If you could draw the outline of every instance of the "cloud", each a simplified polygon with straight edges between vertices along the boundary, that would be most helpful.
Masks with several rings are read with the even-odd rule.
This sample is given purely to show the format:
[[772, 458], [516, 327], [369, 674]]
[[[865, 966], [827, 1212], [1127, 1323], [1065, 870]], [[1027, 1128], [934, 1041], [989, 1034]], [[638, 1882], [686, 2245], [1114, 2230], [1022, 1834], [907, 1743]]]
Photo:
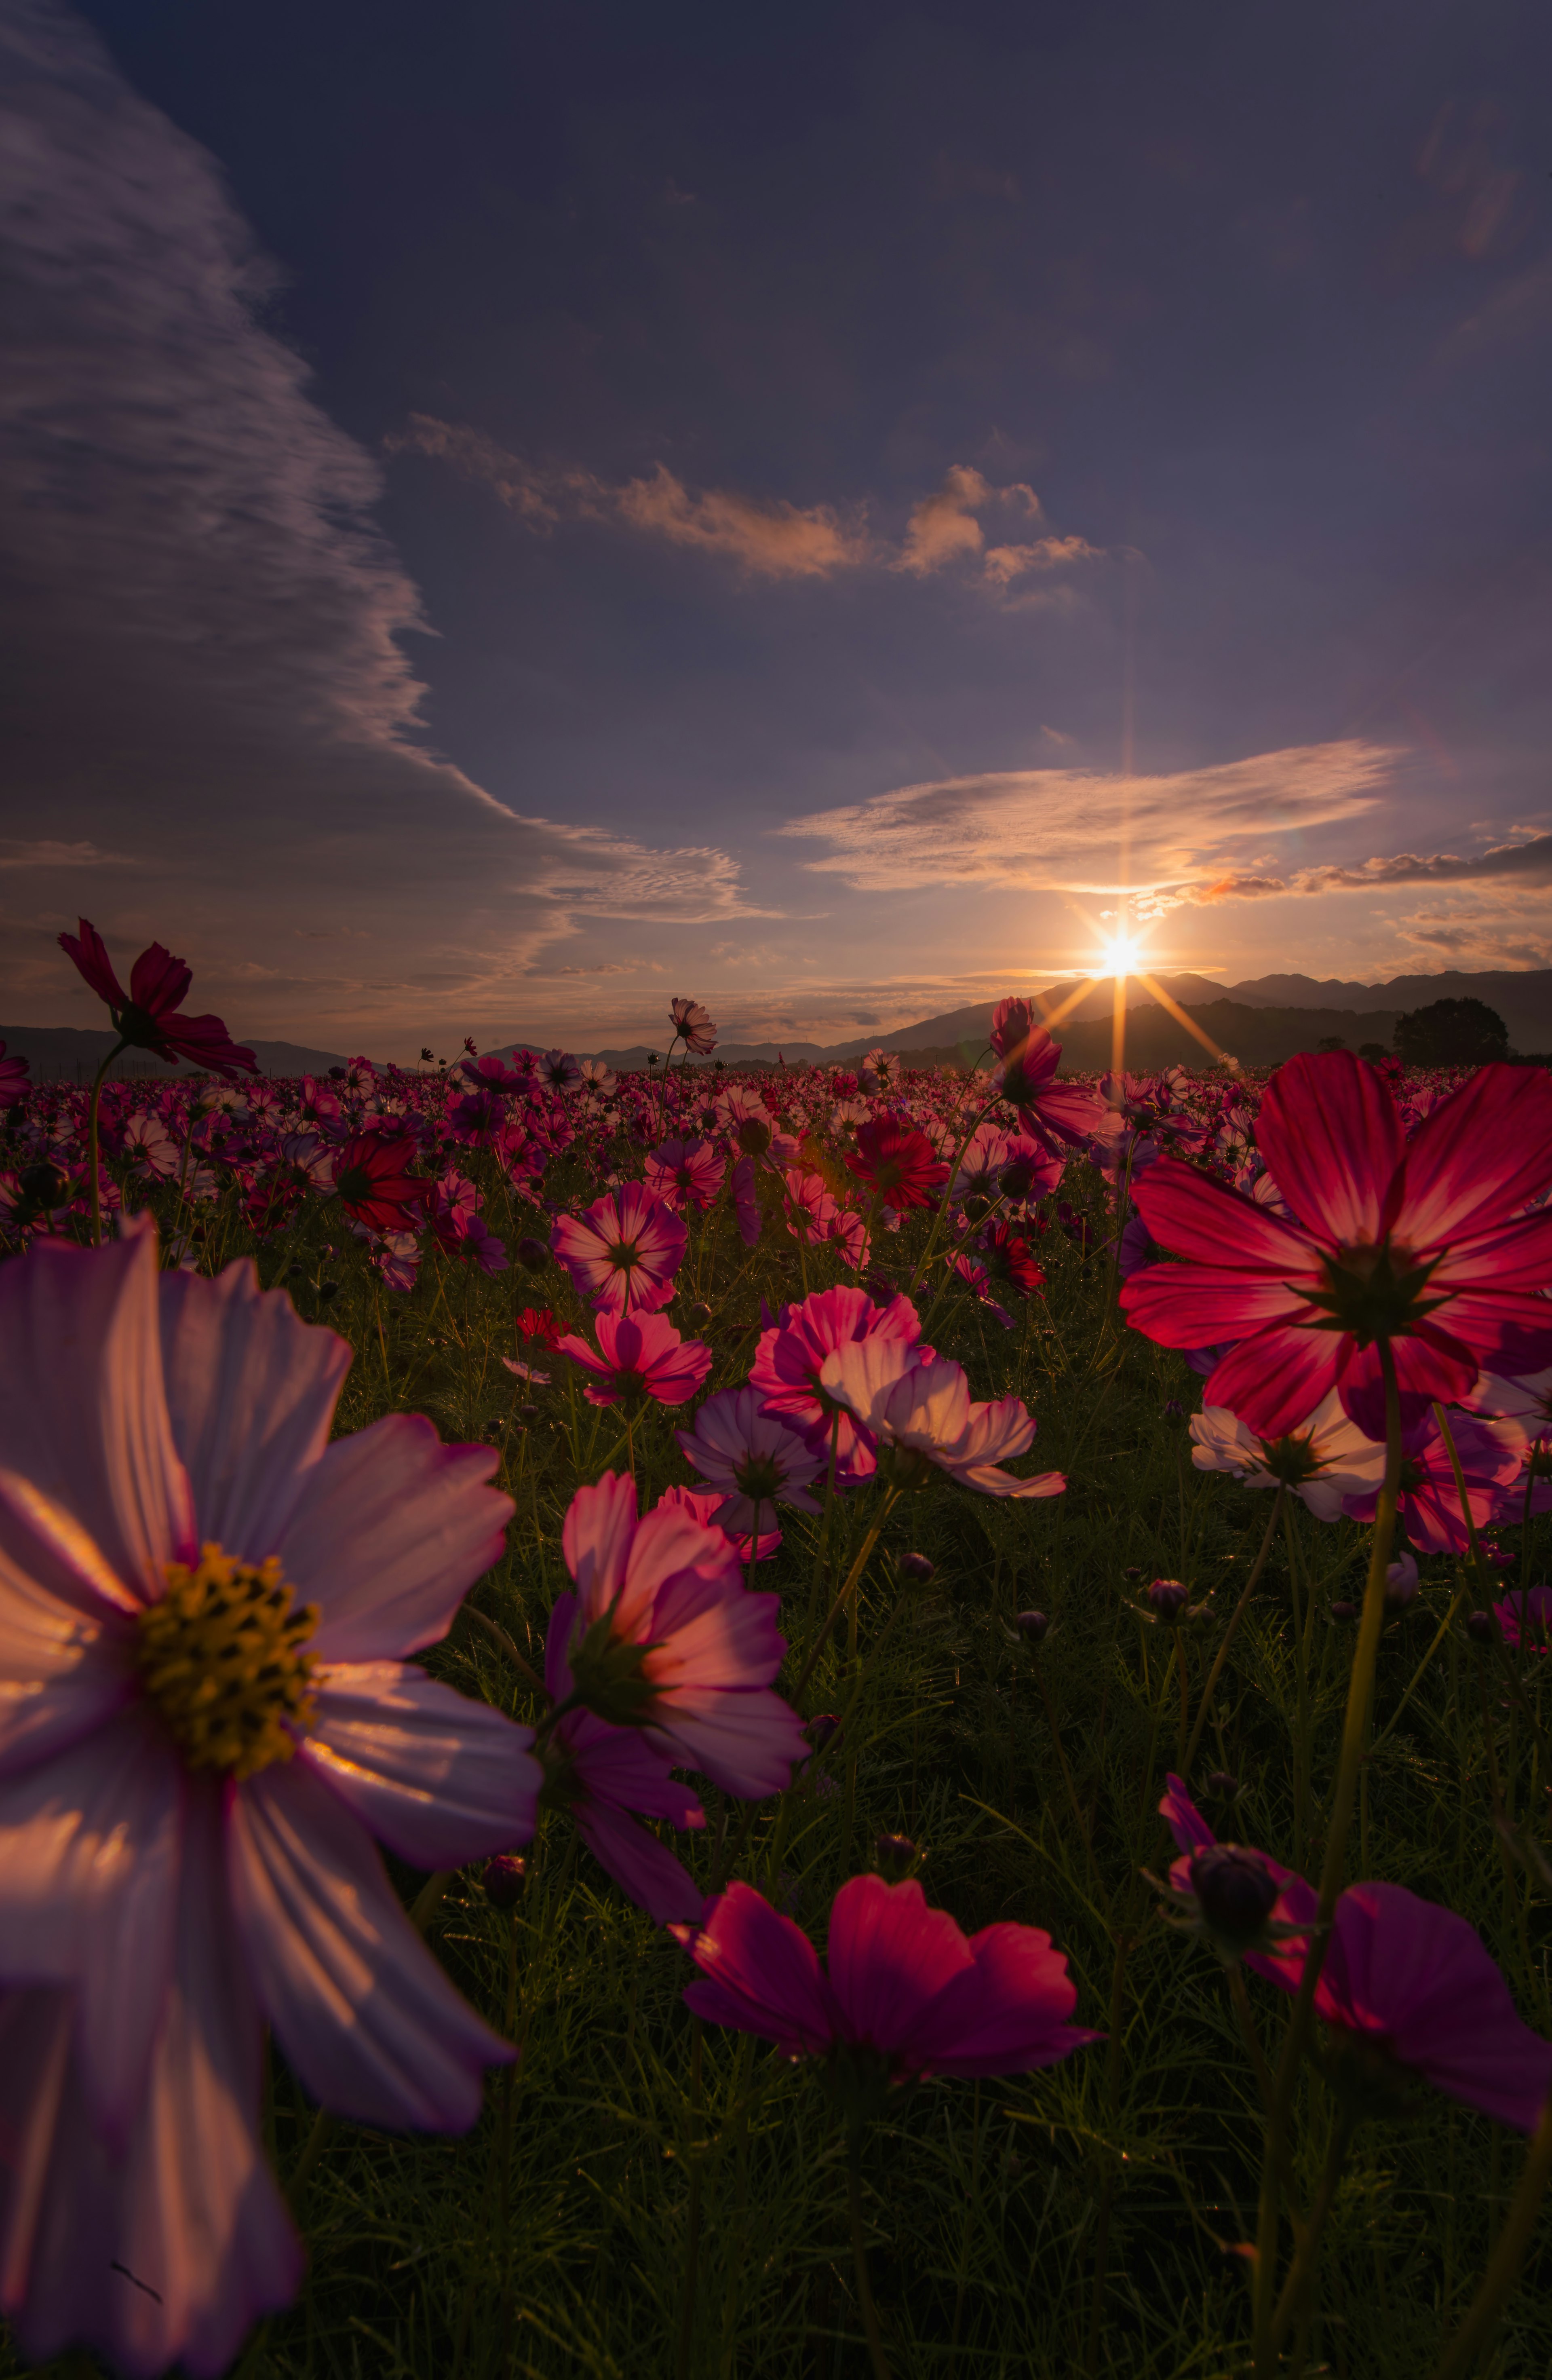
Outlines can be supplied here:
[[[544, 535], [565, 522], [585, 521], [626, 528], [673, 544], [727, 557], [750, 576], [768, 578], [823, 578], [870, 565], [923, 578], [954, 563], [982, 558], [986, 537], [976, 513], [990, 508], [1013, 509], [1037, 523], [1043, 517], [1038, 497], [1025, 482], [996, 487], [972, 466], [951, 466], [941, 487], [914, 505], [902, 545], [894, 550], [867, 532], [862, 507], [845, 515], [828, 504], [805, 508], [716, 489], [694, 492], [660, 461], [649, 475], [612, 483], [580, 467], [531, 465], [478, 429], [413, 412], [406, 428], [384, 440], [390, 454], [416, 453], [448, 464], [466, 478], [486, 487], [531, 531]], [[981, 576], [998, 592], [1026, 573], [1050, 573], [1104, 556], [1080, 536], [1046, 535], [1033, 541], [1002, 543], [983, 553]]]
[[943, 884], [988, 884], [1088, 892], [1152, 891], [1171, 896], [1181, 888], [1220, 883], [1237, 844], [1357, 817], [1376, 805], [1400, 752], [1353, 739], [1277, 751], [1195, 771], [1132, 778], [1080, 770], [1036, 770], [962, 777], [907, 786], [858, 804], [794, 819], [777, 832], [831, 844], [831, 852], [805, 865], [841, 875], [858, 888], [879, 891]]
[[1423, 884], [1445, 884], [1486, 880], [1524, 879], [1538, 881], [1552, 877], [1552, 835], [1539, 835], [1524, 841], [1497, 845], [1473, 858], [1440, 853], [1426, 856], [1411, 854], [1370, 857], [1352, 865], [1328, 864], [1299, 870], [1285, 878], [1231, 873], [1212, 883], [1182, 892], [1182, 896], [1200, 903], [1352, 891], [1373, 891]]
[[952, 560], [981, 552], [985, 539], [975, 512], [990, 501], [992, 492], [984, 477], [971, 467], [951, 467], [941, 488], [917, 504], [910, 516], [904, 544], [892, 566], [903, 572], [924, 577]]
[[[406, 646], [428, 626], [418, 589], [376, 523], [381, 466], [326, 416], [311, 392], [309, 366], [270, 326], [278, 282], [207, 152], [130, 90], [91, 30], [48, 0], [9, 0], [0, 13], [0, 194], [6, 230], [8, 339], [0, 437], [0, 628], [9, 657], [11, 766], [0, 821], [6, 880], [45, 884], [50, 911], [6, 918], [0, 987], [35, 1010], [66, 995], [52, 913], [79, 905], [129, 954], [155, 935], [188, 953], [205, 1001], [270, 978], [274, 948], [337, 929], [342, 907], [370, 929], [345, 977], [285, 978], [284, 1014], [321, 1028], [343, 1007], [354, 1027], [499, 990], [588, 916], [689, 922], [750, 916], [733, 858], [714, 848], [655, 849], [630, 834], [522, 813], [431, 748], [419, 716], [425, 691]], [[274, 990], [234, 1011], [244, 1030], [282, 1021]], [[689, 533], [716, 537], [717, 519], [690, 508]]]
[[467, 477], [484, 483], [530, 528], [546, 529], [568, 518], [615, 522], [674, 544], [726, 556], [752, 574], [768, 577], [823, 577], [869, 560], [873, 549], [858, 516], [847, 522], [829, 504], [802, 508], [784, 502], [770, 503], [721, 489], [693, 493], [661, 462], [649, 476], [613, 484], [577, 468], [540, 469], [515, 457], [481, 431], [413, 413], [408, 429], [387, 439], [390, 452], [414, 451], [448, 461]]

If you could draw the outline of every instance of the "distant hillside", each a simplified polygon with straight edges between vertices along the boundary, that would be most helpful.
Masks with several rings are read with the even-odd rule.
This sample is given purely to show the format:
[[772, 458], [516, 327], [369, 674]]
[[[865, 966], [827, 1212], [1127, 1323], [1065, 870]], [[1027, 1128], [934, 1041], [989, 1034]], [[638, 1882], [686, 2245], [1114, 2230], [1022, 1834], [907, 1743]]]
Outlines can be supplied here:
[[[90, 1081], [117, 1038], [109, 1030], [0, 1026], [0, 1036], [9, 1055], [26, 1057], [34, 1080]], [[242, 1045], [251, 1048], [264, 1075], [280, 1077], [325, 1073], [330, 1066], [346, 1062], [343, 1056], [281, 1041], [254, 1041]], [[169, 1079], [198, 1071], [185, 1064], [167, 1065], [144, 1050], [125, 1051], [111, 1069], [111, 1076]]]
[[[1316, 1051], [1322, 1039], [1335, 1038], [1354, 1051], [1367, 1042], [1389, 1046], [1398, 1009], [1359, 1011], [1350, 1008], [1258, 1007], [1222, 998], [1184, 1011], [1219, 1050], [1247, 1066], [1271, 1066], [1301, 1051]], [[1197, 1068], [1212, 1061], [1199, 1041], [1169, 1013], [1156, 1006], [1127, 1010], [1124, 1064], [1129, 1071], [1150, 1072], [1176, 1062]], [[1063, 1029], [1061, 1071], [1101, 1071], [1112, 1064], [1111, 1022], [1096, 1020]]]

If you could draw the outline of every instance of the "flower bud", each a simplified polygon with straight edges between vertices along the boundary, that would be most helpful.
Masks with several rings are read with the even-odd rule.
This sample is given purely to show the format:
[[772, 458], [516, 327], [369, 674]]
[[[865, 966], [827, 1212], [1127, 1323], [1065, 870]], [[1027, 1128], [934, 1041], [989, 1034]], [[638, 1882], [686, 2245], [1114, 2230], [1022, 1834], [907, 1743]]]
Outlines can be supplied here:
[[1330, 1610], [1331, 1620], [1340, 1625], [1350, 1625], [1359, 1618], [1358, 1606], [1351, 1600], [1342, 1599], [1331, 1602]]
[[1475, 1644], [1491, 1646], [1497, 1633], [1497, 1624], [1493, 1613], [1487, 1610], [1473, 1610], [1467, 1617], [1465, 1624], [1468, 1634]]
[[43, 1161], [23, 1168], [18, 1177], [18, 1185], [27, 1203], [39, 1208], [51, 1208], [61, 1202], [66, 1186], [63, 1175], [51, 1162]]
[[1040, 1610], [1031, 1609], [1017, 1614], [1014, 1624], [1024, 1640], [1032, 1646], [1039, 1645], [1046, 1638], [1049, 1626], [1048, 1616]]
[[1161, 1416], [1167, 1423], [1177, 1424], [1185, 1418], [1185, 1407], [1179, 1399], [1168, 1399], [1161, 1410]]
[[1399, 1559], [1388, 1565], [1386, 1575], [1385, 1599], [1388, 1609], [1393, 1612], [1404, 1610], [1418, 1594], [1419, 1577], [1417, 1563], [1410, 1552], [1403, 1552]]
[[525, 1427], [530, 1424], [539, 1417], [540, 1409], [537, 1402], [524, 1402], [515, 1407], [515, 1416]]
[[925, 1555], [913, 1551], [899, 1557], [896, 1567], [902, 1576], [918, 1584], [925, 1584], [935, 1575], [935, 1564]]
[[515, 1244], [514, 1254], [519, 1265], [527, 1271], [536, 1273], [542, 1270], [550, 1257], [550, 1249], [545, 1242], [532, 1235], [521, 1237]]
[[1239, 1792], [1239, 1782], [1231, 1773], [1222, 1769], [1210, 1772], [1206, 1781], [1208, 1790], [1215, 1794], [1224, 1798], [1231, 1798]]
[[503, 1854], [491, 1858], [484, 1868], [481, 1880], [487, 1897], [494, 1907], [508, 1912], [515, 1907], [525, 1888], [527, 1881], [527, 1863], [517, 1854]]
[[1190, 1591], [1181, 1581], [1170, 1579], [1156, 1579], [1147, 1589], [1147, 1599], [1156, 1618], [1162, 1625], [1177, 1625], [1185, 1611]]
[[838, 1714], [827, 1713], [817, 1716], [806, 1723], [804, 1732], [816, 1755], [820, 1755], [837, 1745], [841, 1738], [841, 1723]]
[[1257, 1853], [1234, 1844], [1218, 1844], [1198, 1853], [1190, 1861], [1190, 1878], [1204, 1925], [1224, 1947], [1238, 1953], [1255, 1941], [1278, 1900], [1279, 1886]]
[[897, 1882], [905, 1880], [917, 1862], [917, 1847], [910, 1838], [902, 1834], [884, 1834], [876, 1839], [876, 1852], [879, 1872], [887, 1881]]

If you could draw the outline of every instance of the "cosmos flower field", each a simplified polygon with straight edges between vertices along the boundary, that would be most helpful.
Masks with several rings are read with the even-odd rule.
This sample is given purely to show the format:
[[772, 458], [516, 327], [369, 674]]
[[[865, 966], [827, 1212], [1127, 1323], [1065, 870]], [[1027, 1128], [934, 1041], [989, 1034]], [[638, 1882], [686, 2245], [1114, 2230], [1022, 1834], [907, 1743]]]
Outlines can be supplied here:
[[1552, 2362], [1543, 2194], [1552, 2164], [1546, 1647], [1552, 1622], [1552, 1080], [1534, 1066], [1428, 1076], [1331, 1052], [1277, 1071], [1073, 1077], [1022, 1001], [1003, 1002], [978, 1072], [720, 1068], [706, 1011], [675, 1001], [668, 1062], [623, 1077], [560, 1050], [262, 1081], [217, 1020], [185, 1015], [188, 970], [155, 945], [123, 985], [90, 927], [64, 941], [128, 1047], [194, 1059], [198, 1076], [53, 1086], [0, 1057], [0, 2372], [492, 2375], [1236, 2374], [1541, 2374]]

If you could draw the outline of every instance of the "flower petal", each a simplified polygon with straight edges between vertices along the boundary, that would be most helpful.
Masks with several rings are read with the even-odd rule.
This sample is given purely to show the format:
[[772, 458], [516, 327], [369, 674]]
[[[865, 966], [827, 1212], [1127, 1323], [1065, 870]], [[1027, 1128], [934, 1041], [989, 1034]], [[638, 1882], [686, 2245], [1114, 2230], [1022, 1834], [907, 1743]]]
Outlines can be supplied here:
[[1337, 1383], [1344, 1342], [1337, 1333], [1294, 1326], [1262, 1330], [1232, 1345], [1209, 1374], [1204, 1390], [1205, 1402], [1231, 1410], [1259, 1436], [1272, 1440], [1298, 1429]]
[[172, 1985], [149, 2080], [124, 2149], [116, 2153], [94, 2135], [78, 2069], [61, 2056], [68, 2027], [50, 1993], [17, 1994], [0, 2004], [0, 2122], [19, 2147], [2, 2199], [0, 2294], [30, 2356], [49, 2357], [76, 2343], [97, 2350], [116, 2372], [147, 2380], [174, 2363], [202, 2380], [225, 2373], [256, 2317], [288, 2303], [300, 2281], [303, 2254], [257, 2138], [261, 2026], [224, 1901], [215, 1797], [212, 1793], [191, 1827]]
[[78, 1990], [78, 2062], [94, 2126], [115, 2138], [121, 2136], [139, 2102], [164, 2009], [172, 1962], [185, 1803], [181, 1769], [160, 1727], [139, 1704], [51, 1760], [0, 1780], [0, 1982], [68, 1984]]
[[576, 1584], [585, 1625], [608, 1610], [621, 1592], [637, 1524], [637, 1503], [635, 1479], [629, 1475], [607, 1474], [595, 1484], [582, 1487], [574, 1496], [563, 1526], [563, 1556]]
[[349, 1344], [333, 1331], [303, 1323], [284, 1293], [261, 1293], [251, 1258], [230, 1264], [215, 1281], [176, 1269], [160, 1277], [160, 1315], [165, 1388], [175, 1440], [191, 1481], [200, 1541], [213, 1539], [238, 1560], [259, 1562], [278, 1548], [307, 1471], [324, 1452], [338, 1393], [353, 1356]]
[[1378, 1242], [1391, 1220], [1386, 1208], [1404, 1148], [1401, 1126], [1390, 1092], [1372, 1065], [1347, 1051], [1296, 1055], [1279, 1069], [1264, 1095], [1255, 1123], [1256, 1143], [1288, 1205], [1307, 1229], [1340, 1245]]
[[1552, 1183], [1552, 1080], [1536, 1069], [1491, 1064], [1480, 1069], [1426, 1116], [1406, 1151], [1403, 1199], [1395, 1227], [1398, 1236], [1414, 1245], [1432, 1246], [1505, 1220]]
[[79, 1526], [14, 1475], [0, 1471], [0, 1775], [51, 1756], [106, 1722], [135, 1693], [122, 1605], [130, 1601]]
[[699, 1926], [673, 1929], [708, 1980], [689, 1985], [683, 1996], [692, 2011], [711, 2022], [772, 2040], [788, 2057], [819, 2054], [843, 2033], [841, 2011], [811, 1943], [797, 1925], [776, 1911], [751, 1887], [736, 1881], [709, 1903]]
[[969, 2076], [1027, 2072], [1051, 2064], [1102, 2036], [1067, 2022], [1077, 2000], [1064, 1955], [1053, 1949], [1049, 1933], [1018, 1924], [1003, 1923], [986, 1927], [969, 1939], [973, 1967], [955, 1975], [921, 2013], [905, 2056], [933, 2073]]
[[514, 2054], [465, 2004], [408, 1922], [364, 1828], [317, 1777], [296, 1762], [265, 1769], [233, 1794], [228, 1817], [228, 1864], [235, 1912], [259, 1995], [286, 2056], [309, 2093], [333, 2111], [366, 2124], [466, 2130], [479, 2114], [484, 2067], [510, 2061]]
[[692, 1876], [670, 1849], [630, 1816], [600, 1806], [581, 1804], [575, 1811], [577, 1830], [599, 1863], [618, 1886], [661, 1926], [673, 1922], [695, 1924], [701, 1915], [705, 1898]]
[[962, 1931], [947, 1912], [930, 1907], [915, 1879], [891, 1886], [876, 1874], [853, 1877], [839, 1890], [831, 1910], [828, 1954], [829, 1975], [851, 2037], [889, 2053], [911, 2042], [927, 2004], [959, 1973], [973, 1968], [972, 1953]]
[[298, 1602], [316, 1601], [322, 1614], [313, 1645], [328, 1662], [401, 1658], [443, 1637], [466, 1592], [500, 1557], [512, 1501], [483, 1484], [499, 1463], [497, 1451], [486, 1446], [443, 1446], [429, 1420], [394, 1414], [347, 1438], [334, 1440], [309, 1474], [277, 1552]]
[[1317, 1255], [1307, 1235], [1255, 1201], [1178, 1160], [1167, 1157], [1159, 1159], [1134, 1180], [1131, 1195], [1152, 1236], [1160, 1246], [1199, 1264], [1270, 1274], [1280, 1279], [1312, 1272]]
[[409, 1864], [426, 1870], [454, 1866], [529, 1840], [544, 1773], [529, 1753], [534, 1735], [487, 1704], [460, 1694], [411, 1664], [333, 1664], [319, 1671], [318, 1724], [298, 1748], [298, 1757], [325, 1780], [377, 1839]]
[[157, 1300], [157, 1255], [154, 1227], [147, 1223], [96, 1251], [45, 1238], [0, 1269], [0, 1463], [30, 1482], [84, 1528], [124, 1588], [142, 1599], [162, 1591], [161, 1566], [169, 1560], [198, 1559], [191, 1493], [175, 1446], [164, 1394]]

